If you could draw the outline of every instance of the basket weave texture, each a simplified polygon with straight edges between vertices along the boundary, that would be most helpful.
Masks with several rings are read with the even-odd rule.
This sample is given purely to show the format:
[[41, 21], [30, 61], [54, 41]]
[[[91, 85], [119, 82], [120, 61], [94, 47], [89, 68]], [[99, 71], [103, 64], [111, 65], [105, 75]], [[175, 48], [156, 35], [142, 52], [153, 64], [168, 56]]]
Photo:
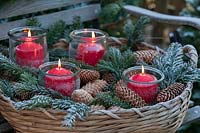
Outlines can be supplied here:
[[10, 123], [12, 127], [20, 133], [64, 133], [68, 132], [79, 133], [95, 133], [99, 132], [104, 133], [143, 133], [152, 132], [163, 133], [167, 132], [174, 133], [181, 124], [186, 113], [189, 105], [189, 100], [191, 96], [192, 83], [187, 83], [186, 89], [182, 93], [182, 94], [171, 100], [166, 102], [156, 104], [152, 106], [147, 106], [140, 108], [134, 108], [126, 110], [125, 109], [111, 110], [101, 110], [88, 113], [88, 117], [84, 121], [78, 120], [74, 128], [70, 129], [66, 127], [61, 126], [65, 112], [53, 110], [46, 110], [42, 109], [29, 111], [29, 110], [20, 111], [20, 112], [16, 111], [10, 100], [2, 95], [0, 97], [0, 111], [5, 119]]

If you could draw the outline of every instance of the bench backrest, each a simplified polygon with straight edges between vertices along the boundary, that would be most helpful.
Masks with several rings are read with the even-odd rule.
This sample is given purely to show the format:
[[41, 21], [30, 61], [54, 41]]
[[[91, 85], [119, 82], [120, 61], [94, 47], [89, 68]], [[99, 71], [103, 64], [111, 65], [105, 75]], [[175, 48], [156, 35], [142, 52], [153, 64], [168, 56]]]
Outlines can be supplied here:
[[[3, 40], [8, 38], [7, 33], [9, 30], [16, 27], [25, 26], [27, 19], [31, 17], [31, 14], [35, 14], [39, 12], [40, 12], [40, 15], [36, 15], [35, 18], [37, 18], [44, 28], [45, 28], [54, 23], [57, 21], [62, 20], [66, 22], [68, 24], [72, 23], [74, 16], [80, 16], [82, 22], [87, 21], [95, 19], [100, 11], [100, 5], [97, 0], [17, 0], [16, 2], [12, 3], [8, 3], [1, 8], [0, 11], [0, 20], [5, 20], [5, 22], [1, 22], [0, 25], [0, 40]], [[45, 11], [50, 11], [50, 13], [42, 15], [41, 12], [47, 12]], [[15, 20], [15, 18], [22, 18], [20, 19]], [[61, 9], [62, 10], [57, 10], [57, 9]], [[14, 20], [14, 21], [10, 21], [10, 20]]]

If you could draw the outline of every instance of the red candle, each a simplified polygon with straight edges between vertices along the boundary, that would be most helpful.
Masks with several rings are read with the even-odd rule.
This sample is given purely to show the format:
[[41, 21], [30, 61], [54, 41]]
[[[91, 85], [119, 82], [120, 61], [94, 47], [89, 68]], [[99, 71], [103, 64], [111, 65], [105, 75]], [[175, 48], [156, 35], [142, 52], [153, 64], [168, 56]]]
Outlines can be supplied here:
[[64, 68], [61, 67], [61, 63], [59, 58], [58, 65], [58, 67], [52, 69], [47, 72], [48, 75], [45, 76], [45, 84], [46, 88], [50, 88], [55, 90], [56, 91], [57, 91], [63, 95], [66, 96], [70, 96], [74, 90], [75, 86], [75, 79], [73, 75], [73, 72]]
[[34, 42], [34, 38], [31, 37], [31, 33], [29, 29], [28, 33], [28, 37], [26, 38], [24, 38], [24, 43], [20, 44], [21, 45], [16, 46], [16, 63], [22, 66], [30, 66], [38, 68], [40, 64], [41, 65], [44, 61], [44, 55], [43, 46], [39, 44]]
[[[154, 101], [158, 91], [158, 84], [155, 83], [151, 84], [149, 83], [157, 80], [156, 77], [150, 74], [148, 74], [144, 73], [144, 68], [142, 65], [142, 73], [137, 74], [133, 75], [129, 78], [131, 80], [136, 82], [129, 82], [128, 84], [128, 88], [129, 88], [139, 95], [140, 96], [145, 100], [145, 102], [150, 104], [151, 103]], [[150, 84], [147, 84], [148, 83]]]
[[82, 61], [87, 64], [94, 66], [96, 65], [103, 56], [105, 51], [104, 47], [100, 44], [96, 43], [95, 33], [93, 31], [92, 33], [92, 38], [84, 38], [84, 41], [87, 43], [80, 43], [77, 49], [77, 54], [76, 59]]

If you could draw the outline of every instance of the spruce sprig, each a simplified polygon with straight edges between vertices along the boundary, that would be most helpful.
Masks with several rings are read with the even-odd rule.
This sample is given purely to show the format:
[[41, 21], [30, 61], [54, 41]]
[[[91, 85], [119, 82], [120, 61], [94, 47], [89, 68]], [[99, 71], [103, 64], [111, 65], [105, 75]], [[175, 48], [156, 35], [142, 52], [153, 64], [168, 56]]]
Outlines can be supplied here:
[[13, 87], [9, 82], [5, 80], [1, 80], [0, 83], [0, 93], [6, 96], [11, 98], [12, 100], [14, 97], [14, 91]]
[[117, 80], [120, 80], [121, 78], [122, 72], [127, 68], [133, 65], [135, 60], [134, 56], [132, 51], [128, 50], [122, 53], [121, 53], [119, 49], [112, 47], [110, 47], [107, 52], [104, 59], [99, 62], [97, 66], [98, 70], [104, 72], [112, 72], [115, 76]]
[[1, 53], [0, 54], [0, 69], [1, 69], [8, 72], [8, 73], [13, 74], [11, 75], [18, 77], [16, 76], [20, 76], [20, 73], [21, 75], [24, 71], [22, 68], [17, 65], [12, 61], [5, 56]]
[[36, 77], [29, 73], [24, 72], [24, 74], [23, 72], [20, 76], [20, 81], [23, 82], [27, 82], [31, 84], [35, 84], [33, 85], [37, 84], [38, 80]]
[[138, 21], [136, 21], [135, 25], [130, 18], [124, 26], [124, 31], [126, 35], [128, 42], [127, 46], [129, 47], [127, 48], [134, 49], [134, 44], [135, 44], [144, 40], [144, 31], [145, 25], [149, 23], [150, 19], [146, 16], [141, 16], [143, 17], [140, 17]]
[[70, 105], [70, 107], [71, 108], [67, 109], [67, 114], [64, 118], [64, 121], [62, 122], [64, 126], [73, 127], [76, 121], [76, 118], [79, 118], [80, 120], [84, 120], [85, 116], [86, 117], [88, 111], [89, 113], [90, 108], [86, 105], [82, 103], [77, 103], [75, 104]]
[[49, 96], [53, 98], [65, 98], [64, 96], [57, 92], [51, 89], [47, 89], [42, 86], [41, 86], [37, 84], [33, 84], [29, 82], [20, 82], [22, 83], [17, 83], [13, 85], [14, 90], [14, 94], [17, 95], [21, 95], [25, 94], [32, 95], [44, 95]]
[[38, 95], [33, 97], [29, 100], [24, 101], [16, 102], [14, 105], [17, 110], [23, 110], [27, 109], [29, 110], [37, 108], [46, 108], [51, 106], [52, 102], [53, 99], [50, 97], [42, 95]]
[[161, 84], [161, 88], [165, 88], [170, 85], [178, 81], [183, 82], [195, 81], [200, 82], [200, 70], [196, 68], [194, 64], [191, 63], [184, 60], [184, 56], [183, 49], [182, 45], [178, 43], [172, 43], [167, 50], [165, 54], [158, 57], [154, 59], [153, 64], [153, 66], [157, 68], [163, 72], [165, 76], [165, 78]]
[[25, 67], [23, 68], [14, 63], [14, 62], [5, 56], [1, 53], [0, 54], [0, 68], [2, 71], [6, 71], [10, 76], [12, 76], [16, 77], [16, 79], [28, 82], [35, 83], [37, 82], [37, 78], [31, 74], [32, 71], [36, 71], [33, 69], [33, 70], [29, 68]]
[[132, 106], [128, 103], [119, 99], [119, 97], [117, 97], [114, 93], [110, 92], [103, 92], [99, 94], [95, 97], [95, 100], [90, 104], [93, 105], [102, 105], [107, 108], [111, 107], [112, 106], [116, 106], [127, 109], [132, 108]]
[[51, 97], [43, 95], [38, 95], [36, 96], [35, 96], [29, 100], [17, 102], [14, 105], [17, 110], [23, 110], [27, 109], [29, 110], [41, 108], [52, 108], [58, 110], [62, 110], [67, 112], [67, 114], [64, 118], [63, 125], [64, 125], [70, 128], [74, 126], [75, 123], [77, 118], [81, 119], [82, 120], [84, 119], [88, 111], [89, 113], [90, 109], [87, 105], [86, 105], [82, 103], [76, 103], [72, 101], [63, 99], [52, 99]]

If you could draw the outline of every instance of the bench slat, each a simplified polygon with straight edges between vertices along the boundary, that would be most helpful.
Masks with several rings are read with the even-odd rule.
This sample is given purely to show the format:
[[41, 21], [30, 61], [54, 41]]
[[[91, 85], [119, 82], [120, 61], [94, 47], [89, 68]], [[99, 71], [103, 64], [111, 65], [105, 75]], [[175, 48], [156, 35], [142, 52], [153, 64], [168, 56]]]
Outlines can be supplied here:
[[191, 123], [195, 121], [200, 120], [200, 106], [196, 106], [194, 107], [189, 109], [186, 115], [182, 124], [183, 125]]
[[17, 0], [16, 2], [12, 3], [8, 3], [0, 9], [0, 19], [5, 18], [7, 18], [21, 15], [43, 11], [51, 9], [55, 9], [57, 8], [64, 7], [81, 3], [89, 2], [94, 1], [96, 0]]
[[[93, 4], [82, 7], [71, 9], [49, 14], [38, 16], [36, 17], [42, 25], [42, 27], [46, 28], [50, 25], [60, 20], [62, 20], [66, 22], [67, 24], [71, 24], [74, 16], [79, 16], [81, 17], [81, 21], [87, 21], [91, 20], [96, 19], [98, 14], [99, 14], [101, 7], [100, 9], [100, 4]], [[0, 24], [0, 40], [3, 40], [8, 38], [7, 32], [11, 29], [14, 28], [22, 26], [26, 26], [25, 25], [27, 19], [21, 19], [23, 20], [19, 20], [5, 23]]]

